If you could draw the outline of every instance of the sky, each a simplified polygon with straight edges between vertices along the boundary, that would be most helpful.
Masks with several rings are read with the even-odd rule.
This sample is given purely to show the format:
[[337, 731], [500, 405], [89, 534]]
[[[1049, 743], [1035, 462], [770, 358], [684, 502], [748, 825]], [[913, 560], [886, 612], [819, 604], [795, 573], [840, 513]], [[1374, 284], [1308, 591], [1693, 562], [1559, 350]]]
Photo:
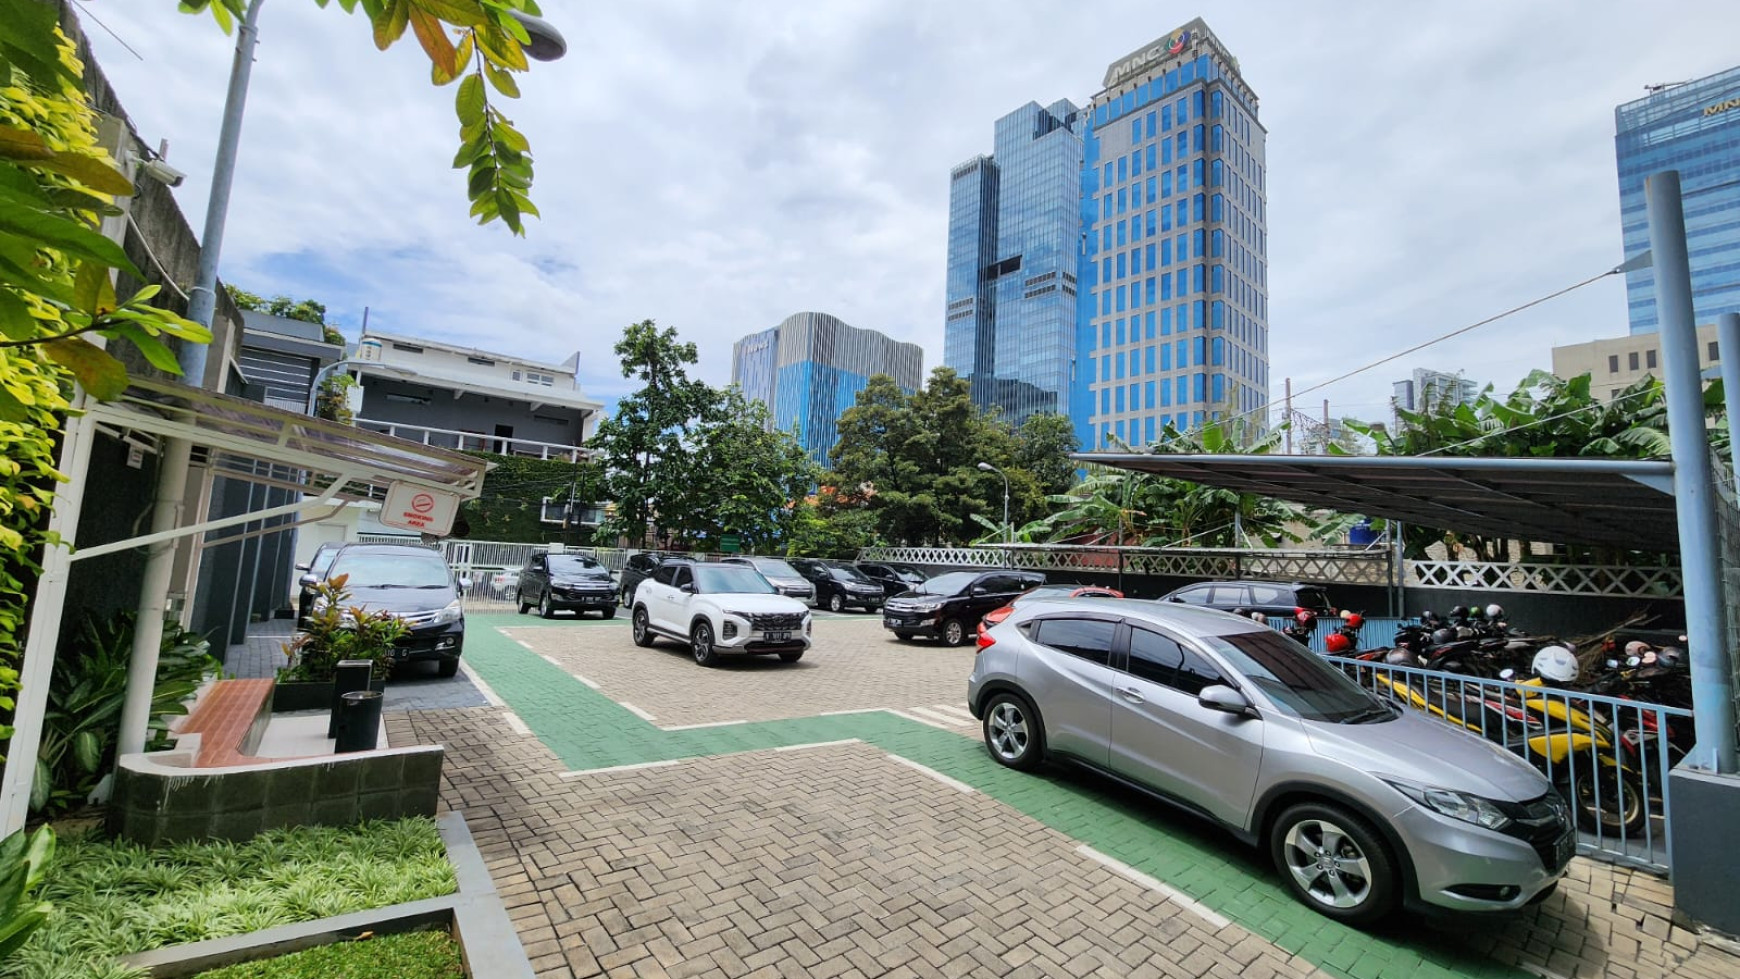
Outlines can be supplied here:
[[[468, 220], [463, 174], [448, 167], [458, 140], [451, 89], [432, 88], [426, 58], [412, 39], [378, 53], [364, 19], [305, 0], [266, 2], [220, 268], [224, 281], [260, 294], [316, 298], [354, 341], [367, 308], [370, 327], [556, 362], [579, 350], [583, 389], [609, 402], [629, 389], [611, 350], [626, 324], [651, 318], [698, 345], [703, 380], [729, 382], [731, 343], [799, 311], [817, 310], [925, 347], [925, 369], [941, 364], [949, 168], [991, 148], [993, 120], [1028, 102], [1091, 101], [1110, 62], [1200, 15], [1239, 60], [1267, 131], [1272, 399], [1290, 376], [1296, 391], [1615, 267], [1622, 259], [1613, 139], [1613, 107], [1644, 95], [1644, 85], [1694, 79], [1735, 65], [1740, 6], [1731, 0], [1469, 0], [1433, 5], [1376, 0], [1263, 0], [1195, 6], [1019, 0], [767, 0], [725, 4], [695, 0], [543, 0], [544, 13], [568, 38], [567, 57], [535, 66], [505, 110], [533, 145], [537, 219], [522, 238]], [[188, 175], [176, 196], [195, 228], [202, 226], [233, 44], [208, 17], [178, 14], [172, 0], [78, 0], [99, 61], [146, 141], [168, 140], [168, 160]], [[1457, 371], [1506, 391], [1563, 345], [1627, 332], [1623, 278], [1613, 275], [1559, 299], [1299, 398], [1307, 414], [1386, 418], [1391, 383], [1417, 367]]]

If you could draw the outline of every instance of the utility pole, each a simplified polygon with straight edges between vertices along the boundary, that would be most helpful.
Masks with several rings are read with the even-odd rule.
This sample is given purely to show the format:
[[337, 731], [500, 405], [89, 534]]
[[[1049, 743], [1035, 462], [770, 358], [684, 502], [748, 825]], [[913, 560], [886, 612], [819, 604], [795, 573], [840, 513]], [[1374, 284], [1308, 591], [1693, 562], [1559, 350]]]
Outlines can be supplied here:
[[1329, 447], [1334, 435], [1330, 421], [1329, 401], [1326, 397], [1323, 401], [1322, 421], [1324, 434], [1322, 455], [1330, 455]]
[[1284, 381], [1284, 416], [1287, 422], [1285, 430], [1285, 452], [1289, 455], [1293, 454], [1292, 422], [1293, 418], [1293, 408], [1292, 399], [1291, 380], [1288, 376]]

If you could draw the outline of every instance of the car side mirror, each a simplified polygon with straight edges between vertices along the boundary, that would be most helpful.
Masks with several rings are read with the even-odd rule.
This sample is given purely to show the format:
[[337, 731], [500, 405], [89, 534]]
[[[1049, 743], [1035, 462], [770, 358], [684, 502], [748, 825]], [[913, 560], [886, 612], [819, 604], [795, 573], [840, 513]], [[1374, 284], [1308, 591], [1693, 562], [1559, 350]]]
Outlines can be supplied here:
[[309, 571], [311, 566], [307, 563], [294, 564], [294, 570], [304, 572]]
[[1167, 596], [1166, 601], [1173, 603], [1183, 604], [1185, 601], [1181, 596]]
[[320, 580], [318, 576], [311, 573], [304, 573], [298, 580], [300, 586], [311, 588], [318, 586], [320, 584]]
[[679, 591], [686, 594], [695, 594], [695, 587], [693, 583], [687, 583], [687, 582], [677, 587]]
[[1198, 701], [1201, 706], [1213, 710], [1241, 716], [1256, 716], [1250, 701], [1240, 692], [1232, 687], [1220, 684], [1215, 684], [1204, 688], [1199, 692]]
[[970, 594], [975, 597], [980, 597], [988, 594], [988, 590], [983, 586], [973, 586], [970, 591]]

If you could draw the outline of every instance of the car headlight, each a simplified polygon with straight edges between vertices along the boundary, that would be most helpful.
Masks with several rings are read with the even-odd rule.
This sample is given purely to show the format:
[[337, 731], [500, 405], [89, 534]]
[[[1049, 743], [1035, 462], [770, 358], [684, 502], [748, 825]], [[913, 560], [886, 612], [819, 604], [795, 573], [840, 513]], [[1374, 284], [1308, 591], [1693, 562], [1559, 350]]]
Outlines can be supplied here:
[[917, 603], [909, 607], [911, 611], [922, 613], [931, 613], [939, 611], [943, 607], [943, 603], [939, 601]]
[[1400, 781], [1385, 779], [1389, 784], [1411, 800], [1441, 814], [1492, 830], [1503, 830], [1513, 821], [1490, 800], [1472, 794], [1441, 788], [1415, 785]]
[[461, 620], [463, 616], [463, 608], [462, 603], [456, 600], [445, 607], [436, 614], [433, 623], [439, 625], [449, 624]]
[[742, 619], [746, 621], [750, 621], [750, 615], [744, 612], [726, 609], [728, 610], [721, 610], [721, 615], [734, 617]]

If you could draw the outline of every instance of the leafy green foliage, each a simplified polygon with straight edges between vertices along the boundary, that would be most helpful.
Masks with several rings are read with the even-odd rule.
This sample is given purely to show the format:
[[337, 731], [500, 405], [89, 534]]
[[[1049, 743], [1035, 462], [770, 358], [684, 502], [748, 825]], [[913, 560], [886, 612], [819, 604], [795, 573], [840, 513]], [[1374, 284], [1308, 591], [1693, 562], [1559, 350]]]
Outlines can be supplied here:
[[271, 959], [239, 964], [203, 973], [200, 979], [362, 979], [366, 977], [389, 976], [399, 979], [465, 979], [460, 947], [448, 934], [438, 931], [420, 931], [348, 941], [314, 948]]
[[472, 453], [494, 464], [485, 477], [480, 497], [461, 503], [460, 514], [467, 528], [464, 535], [475, 539], [529, 543], [543, 543], [562, 538], [563, 527], [541, 522], [542, 500], [547, 497], [564, 503], [572, 492], [578, 507], [594, 506], [601, 498], [603, 474], [600, 464], [587, 460], [577, 464], [566, 460]]
[[0, 841], [0, 962], [5, 962], [47, 920], [53, 905], [33, 899], [54, 857], [55, 837], [50, 827], [42, 826], [28, 836], [21, 829]]
[[40, 894], [55, 905], [47, 921], [14, 957], [0, 962], [0, 976], [132, 979], [144, 973], [119, 967], [113, 960], [126, 954], [453, 893], [457, 885], [432, 819], [416, 818], [340, 829], [313, 826], [268, 831], [243, 844], [193, 843], [155, 849], [93, 837], [63, 842]]
[[282, 294], [266, 299], [257, 294], [225, 284], [225, 290], [239, 309], [322, 325], [324, 342], [339, 344], [344, 342], [343, 336], [326, 321], [326, 305], [310, 299], [296, 300]]
[[279, 679], [290, 681], [327, 681], [333, 679], [336, 665], [343, 660], [369, 660], [373, 662], [371, 678], [384, 679], [391, 672], [393, 644], [409, 630], [398, 617], [384, 610], [371, 611], [346, 604], [351, 596], [346, 587], [349, 576], [337, 575], [313, 587], [307, 625], [283, 648], [291, 664], [279, 671]]
[[[135, 615], [123, 610], [105, 621], [86, 620], [78, 645], [61, 651], [52, 674], [30, 803], [32, 810], [53, 813], [81, 805], [105, 774], [113, 769], [135, 630]], [[197, 634], [183, 630], [175, 620], [165, 620], [151, 709], [149, 750], [165, 747], [168, 718], [187, 713], [186, 702], [206, 677], [219, 671], [221, 665], [208, 654], [209, 643]]]
[[659, 511], [661, 527], [682, 546], [698, 547], [725, 534], [737, 534], [745, 551], [770, 554], [791, 523], [791, 503], [807, 494], [820, 471], [792, 433], [774, 429], [766, 405], [746, 398], [735, 386], [714, 393], [715, 403], [687, 433], [685, 462], [693, 477], [677, 485], [670, 508]]
[[[532, 41], [525, 27], [513, 15], [513, 10], [538, 15], [538, 5], [530, 0], [336, 0], [347, 14], [361, 8], [371, 26], [376, 47], [384, 51], [402, 38], [408, 28], [430, 61], [432, 83], [442, 87], [462, 78], [454, 103], [460, 127], [460, 145], [452, 166], [467, 170], [471, 214], [481, 225], [499, 219], [517, 235], [524, 235], [523, 215], [539, 216], [528, 196], [533, 176], [529, 142], [490, 100], [488, 89], [508, 99], [521, 95], [514, 74], [530, 69], [524, 46]], [[244, 13], [247, 0], [180, 0], [179, 9], [192, 13], [208, 11], [227, 34]], [[314, 0], [323, 9], [331, 0]]]
[[1045, 513], [1043, 483], [1067, 483], [1066, 463], [1056, 459], [1072, 441], [1054, 422], [1039, 422], [1027, 438], [1019, 437], [996, 416], [971, 404], [969, 384], [947, 368], [936, 368], [924, 388], [909, 396], [887, 375], [874, 375], [838, 421], [839, 440], [830, 455], [830, 470], [823, 480], [835, 490], [835, 499], [823, 507], [824, 515], [858, 508], [875, 514], [878, 533], [888, 541], [909, 545], [958, 543], [975, 536], [978, 515], [1002, 516], [1004, 481], [997, 473], [978, 470], [980, 461], [999, 467], [1008, 475], [1011, 520], [1018, 523]]
[[788, 519], [785, 550], [788, 556], [844, 559], [855, 558], [860, 549], [887, 544], [878, 527], [876, 514], [866, 508], [838, 505], [830, 489], [824, 489], [815, 502], [800, 500], [793, 506]]

